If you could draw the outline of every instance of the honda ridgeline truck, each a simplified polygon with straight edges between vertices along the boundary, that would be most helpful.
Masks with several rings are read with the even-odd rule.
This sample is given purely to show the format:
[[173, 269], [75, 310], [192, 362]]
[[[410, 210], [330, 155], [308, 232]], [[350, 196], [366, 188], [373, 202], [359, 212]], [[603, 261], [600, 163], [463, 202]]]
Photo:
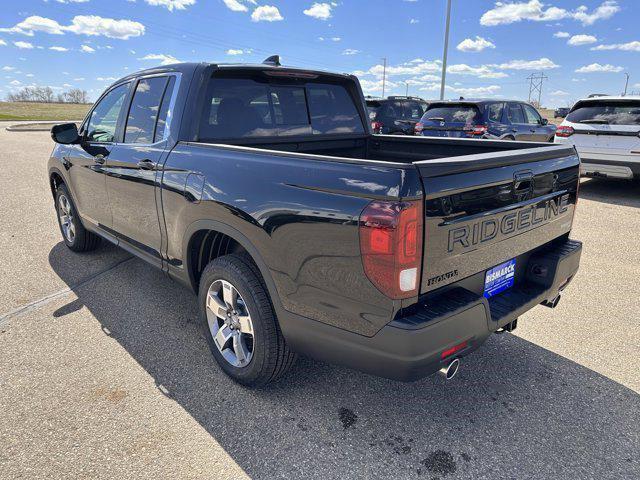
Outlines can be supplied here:
[[514, 329], [518, 316], [539, 304], [554, 307], [578, 268], [582, 243], [569, 239], [577, 200], [580, 164], [574, 146], [485, 140], [373, 135], [359, 82], [354, 76], [282, 67], [274, 58], [259, 65], [178, 64], [143, 71], [118, 80], [100, 97], [80, 126], [65, 123], [51, 129], [56, 144], [47, 168], [63, 240], [73, 252], [93, 251], [104, 238], [152, 264], [198, 294], [201, 321], [215, 359], [225, 373], [242, 384], [259, 387], [278, 378], [291, 366], [297, 353], [389, 378], [410, 381], [440, 371], [452, 378], [462, 358], [481, 346], [491, 333]]

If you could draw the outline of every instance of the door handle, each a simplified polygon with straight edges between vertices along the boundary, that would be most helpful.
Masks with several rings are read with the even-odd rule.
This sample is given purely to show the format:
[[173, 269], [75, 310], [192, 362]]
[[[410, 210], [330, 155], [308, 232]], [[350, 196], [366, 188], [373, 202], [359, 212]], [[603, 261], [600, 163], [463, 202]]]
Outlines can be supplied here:
[[106, 157], [102, 154], [98, 154], [94, 156], [94, 162], [101, 165], [105, 163], [106, 161]]
[[517, 133], [518, 130], [514, 128], [515, 129], [511, 129], [512, 134], [513, 133]]
[[145, 170], [155, 170], [155, 162], [152, 161], [148, 159], [145, 159], [138, 162], [137, 165], [140, 169]]

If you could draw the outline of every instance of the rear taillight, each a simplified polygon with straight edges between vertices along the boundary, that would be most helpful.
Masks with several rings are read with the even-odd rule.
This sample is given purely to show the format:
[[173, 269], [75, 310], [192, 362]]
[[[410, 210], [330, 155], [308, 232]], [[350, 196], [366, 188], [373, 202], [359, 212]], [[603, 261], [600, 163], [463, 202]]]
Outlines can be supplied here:
[[365, 272], [370, 281], [383, 293], [394, 300], [418, 295], [420, 280], [423, 238], [423, 209], [421, 201], [394, 202], [373, 201], [363, 211], [360, 218], [360, 248]]
[[472, 125], [470, 126], [465, 126], [464, 131], [469, 134], [478, 136], [483, 135], [487, 132], [488, 128], [486, 125]]
[[381, 133], [383, 127], [383, 123], [378, 121], [374, 121], [370, 123], [373, 131], [373, 133]]
[[558, 137], [562, 137], [564, 138], [569, 137], [574, 134], [574, 130], [573, 127], [569, 126], [559, 126], [556, 131], [555, 135]]
[[419, 122], [414, 126], [414, 130], [416, 134], [420, 134], [424, 129], [424, 124], [420, 122]]

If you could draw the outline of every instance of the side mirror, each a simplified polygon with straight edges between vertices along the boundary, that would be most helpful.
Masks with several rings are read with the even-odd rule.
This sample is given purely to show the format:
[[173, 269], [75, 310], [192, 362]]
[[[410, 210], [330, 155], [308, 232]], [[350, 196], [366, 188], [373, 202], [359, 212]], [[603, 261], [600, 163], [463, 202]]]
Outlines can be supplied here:
[[541, 118], [540, 123], [540, 124], [544, 126], [547, 125], [548, 125], [549, 122], [548, 119], [545, 118]]
[[51, 136], [54, 142], [61, 144], [74, 144], [80, 142], [80, 138], [79, 133], [77, 127], [75, 123], [67, 123], [53, 126], [51, 130]]

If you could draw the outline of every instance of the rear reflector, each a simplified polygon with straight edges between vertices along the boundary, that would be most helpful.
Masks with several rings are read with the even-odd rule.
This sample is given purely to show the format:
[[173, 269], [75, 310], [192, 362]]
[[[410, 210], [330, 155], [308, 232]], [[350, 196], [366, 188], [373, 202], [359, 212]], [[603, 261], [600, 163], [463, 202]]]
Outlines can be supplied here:
[[443, 351], [441, 354], [441, 359], [444, 359], [451, 356], [467, 347], [469, 342], [465, 341], [448, 349]]
[[416, 134], [417, 134], [421, 133], [424, 129], [424, 124], [420, 122], [419, 122], [414, 126], [414, 130]]
[[365, 272], [370, 281], [383, 293], [394, 300], [418, 295], [422, 256], [423, 234], [423, 215], [422, 200], [417, 201], [395, 202], [374, 201], [365, 207], [360, 218], [360, 247]]

